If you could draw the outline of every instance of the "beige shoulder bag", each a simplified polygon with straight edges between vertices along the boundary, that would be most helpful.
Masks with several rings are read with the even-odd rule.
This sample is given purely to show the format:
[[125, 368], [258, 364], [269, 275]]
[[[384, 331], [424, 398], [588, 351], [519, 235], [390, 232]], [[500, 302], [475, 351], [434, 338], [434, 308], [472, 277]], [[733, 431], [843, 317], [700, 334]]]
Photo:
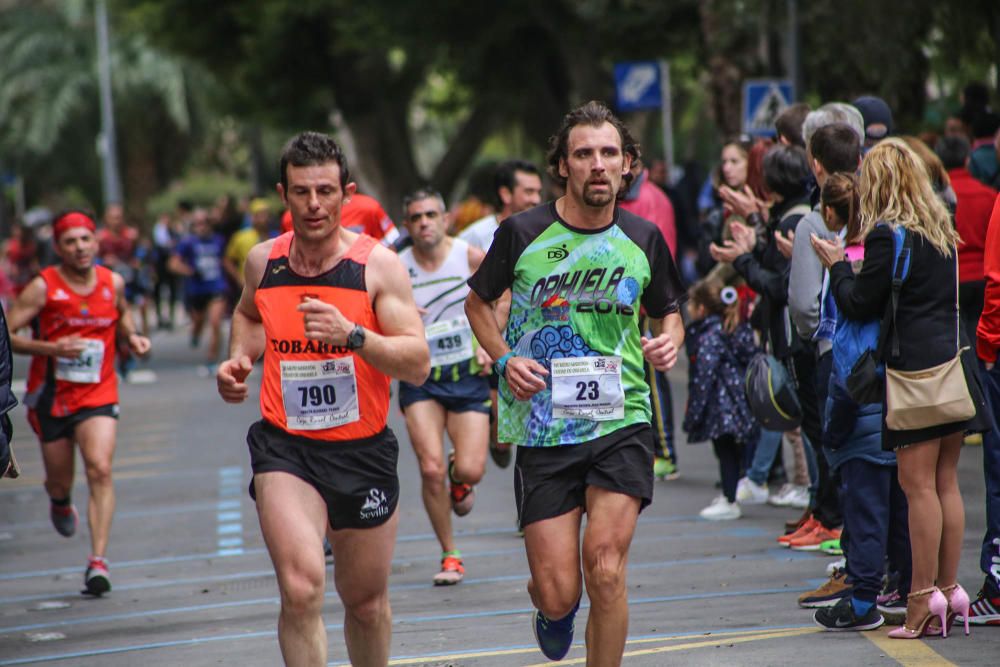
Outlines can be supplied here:
[[[955, 312], [956, 318], [956, 354], [953, 359], [932, 368], [914, 371], [893, 370], [886, 365], [886, 425], [891, 430], [912, 430], [965, 421], [975, 416], [976, 410], [967, 385], [961, 358], [964, 349], [960, 345], [958, 299], [958, 271], [957, 252], [955, 252], [956, 284]], [[898, 290], [894, 290], [893, 301], [897, 298]]]

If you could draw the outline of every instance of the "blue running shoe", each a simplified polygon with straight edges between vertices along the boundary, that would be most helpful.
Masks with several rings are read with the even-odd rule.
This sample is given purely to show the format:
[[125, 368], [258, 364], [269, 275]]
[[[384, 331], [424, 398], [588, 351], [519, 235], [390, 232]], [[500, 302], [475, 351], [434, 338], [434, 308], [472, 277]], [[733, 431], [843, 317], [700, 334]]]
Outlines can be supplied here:
[[560, 660], [566, 656], [572, 646], [575, 626], [575, 616], [579, 608], [579, 599], [572, 611], [563, 618], [558, 620], [547, 619], [540, 611], [535, 610], [533, 617], [533, 628], [536, 640], [542, 653], [550, 660]]

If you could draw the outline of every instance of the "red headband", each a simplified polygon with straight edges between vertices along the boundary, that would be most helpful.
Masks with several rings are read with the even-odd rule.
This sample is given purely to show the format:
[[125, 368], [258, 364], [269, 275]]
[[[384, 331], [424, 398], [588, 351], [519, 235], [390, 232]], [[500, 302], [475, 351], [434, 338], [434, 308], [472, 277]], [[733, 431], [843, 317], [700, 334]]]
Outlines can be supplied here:
[[77, 212], [71, 212], [64, 215], [57, 220], [53, 227], [54, 240], [58, 241], [61, 235], [73, 228], [78, 227], [84, 227], [92, 232], [96, 231], [95, 223], [87, 215]]

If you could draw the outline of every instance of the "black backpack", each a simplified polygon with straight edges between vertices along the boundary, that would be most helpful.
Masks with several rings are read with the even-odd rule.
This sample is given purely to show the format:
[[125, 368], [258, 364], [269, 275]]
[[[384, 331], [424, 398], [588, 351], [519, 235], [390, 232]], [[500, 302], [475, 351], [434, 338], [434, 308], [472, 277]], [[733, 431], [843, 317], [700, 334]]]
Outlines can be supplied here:
[[782, 432], [792, 430], [800, 425], [802, 420], [802, 412], [794, 381], [783, 364], [770, 354], [758, 353], [748, 364], [745, 380], [746, 397], [753, 415], [765, 429]]

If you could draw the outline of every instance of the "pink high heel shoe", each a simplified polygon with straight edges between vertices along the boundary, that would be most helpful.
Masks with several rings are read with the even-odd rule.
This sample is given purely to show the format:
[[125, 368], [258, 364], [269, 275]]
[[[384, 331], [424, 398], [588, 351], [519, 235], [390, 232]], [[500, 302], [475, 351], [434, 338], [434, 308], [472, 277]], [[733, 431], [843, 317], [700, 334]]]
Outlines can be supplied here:
[[[946, 626], [950, 628], [953, 624], [956, 617], [960, 616], [964, 619], [965, 631], [967, 637], [970, 633], [968, 618], [970, 603], [970, 599], [967, 593], [961, 585], [957, 584], [940, 589], [948, 601], [948, 608]], [[939, 627], [929, 625], [925, 633], [928, 636], [937, 636], [941, 635], [941, 631]]]
[[929, 623], [936, 615], [940, 620], [942, 637], [947, 637], [947, 628], [946, 624], [948, 608], [948, 600], [937, 587], [933, 586], [926, 589], [909, 593], [908, 600], [919, 597], [930, 595], [927, 614], [919, 622], [916, 628], [910, 628], [905, 624], [889, 632], [888, 637], [897, 639], [917, 639], [925, 635], [929, 627]]
[[954, 584], [940, 590], [948, 600], [948, 628], [955, 622], [955, 616], [958, 615], [965, 619], [965, 636], [969, 637], [969, 595], [960, 584]]

